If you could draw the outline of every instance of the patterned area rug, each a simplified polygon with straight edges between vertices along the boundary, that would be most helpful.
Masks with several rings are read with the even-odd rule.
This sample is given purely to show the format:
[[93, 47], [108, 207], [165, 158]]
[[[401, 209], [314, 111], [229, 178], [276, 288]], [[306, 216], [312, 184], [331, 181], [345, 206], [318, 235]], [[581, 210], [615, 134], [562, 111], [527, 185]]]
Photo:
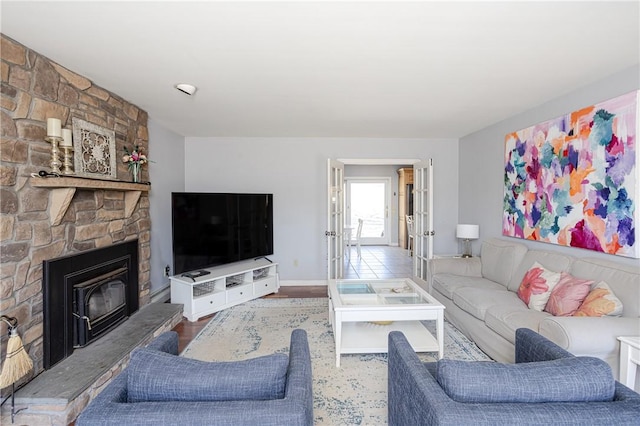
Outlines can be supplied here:
[[[290, 334], [293, 329], [301, 328], [307, 331], [312, 361], [315, 425], [387, 425], [387, 354], [342, 355], [340, 368], [335, 367], [335, 351], [333, 335], [328, 318], [328, 302], [326, 298], [303, 298], [298, 299], [257, 299], [218, 313], [184, 351], [183, 356], [207, 361], [240, 360], [278, 352], [288, 352]], [[445, 358], [465, 360], [489, 360], [486, 355], [449, 323], [445, 322], [444, 331], [445, 336], [444, 349]], [[420, 357], [424, 362], [436, 360], [437, 354], [421, 353]], [[427, 325], [435, 332], [429, 321]]]

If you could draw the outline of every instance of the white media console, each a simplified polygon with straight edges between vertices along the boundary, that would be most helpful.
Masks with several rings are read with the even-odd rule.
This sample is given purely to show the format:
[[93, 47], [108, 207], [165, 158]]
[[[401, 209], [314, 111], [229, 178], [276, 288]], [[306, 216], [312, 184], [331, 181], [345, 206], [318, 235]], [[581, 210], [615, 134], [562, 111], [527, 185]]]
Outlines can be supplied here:
[[204, 268], [209, 274], [191, 278], [182, 274], [170, 277], [171, 283], [171, 303], [179, 303], [184, 305], [183, 315], [190, 321], [196, 321], [200, 318], [241, 303], [272, 293], [278, 292], [279, 286], [279, 278], [277, 272], [277, 265], [263, 258], [255, 260], [250, 260], [209, 268]]

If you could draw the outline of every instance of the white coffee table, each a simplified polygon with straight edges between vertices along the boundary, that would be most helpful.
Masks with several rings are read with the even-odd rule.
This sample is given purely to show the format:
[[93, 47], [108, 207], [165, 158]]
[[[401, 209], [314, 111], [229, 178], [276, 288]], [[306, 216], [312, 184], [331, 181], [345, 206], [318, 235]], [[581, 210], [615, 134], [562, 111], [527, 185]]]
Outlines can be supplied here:
[[[329, 280], [329, 315], [334, 335], [336, 355], [336, 366], [340, 367], [340, 354], [369, 353], [386, 353], [388, 349], [388, 335], [390, 331], [402, 331], [416, 352], [437, 352], [440, 359], [443, 355], [443, 316], [444, 306], [410, 279], [392, 279], [390, 280]], [[436, 320], [437, 337], [432, 336], [421, 321]]]

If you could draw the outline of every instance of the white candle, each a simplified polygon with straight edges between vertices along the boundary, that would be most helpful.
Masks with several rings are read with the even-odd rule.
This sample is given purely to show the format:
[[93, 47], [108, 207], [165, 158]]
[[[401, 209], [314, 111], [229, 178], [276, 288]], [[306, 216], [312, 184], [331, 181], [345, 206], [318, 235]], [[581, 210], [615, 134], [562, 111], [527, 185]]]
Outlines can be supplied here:
[[62, 129], [62, 137], [63, 139], [59, 146], [66, 147], [72, 147], [72, 131], [69, 129]]
[[60, 119], [52, 118], [48, 118], [47, 121], [47, 135], [50, 137], [60, 137], [62, 136], [61, 129], [61, 121]]

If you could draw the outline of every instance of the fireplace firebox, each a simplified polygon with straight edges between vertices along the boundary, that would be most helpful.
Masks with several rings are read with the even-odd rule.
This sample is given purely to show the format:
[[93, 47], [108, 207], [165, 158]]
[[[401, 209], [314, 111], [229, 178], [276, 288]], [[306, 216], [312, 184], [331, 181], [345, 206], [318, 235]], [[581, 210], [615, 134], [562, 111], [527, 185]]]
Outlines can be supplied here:
[[128, 280], [128, 270], [126, 264], [123, 260], [123, 266], [109, 273], [81, 283], [74, 285], [73, 311], [74, 319], [74, 347], [84, 347], [125, 320], [128, 316], [127, 307], [126, 289]]
[[138, 309], [138, 240], [133, 240], [124, 243], [54, 259], [43, 261], [44, 331], [43, 335], [44, 351], [44, 368], [48, 369], [71, 354], [76, 349], [86, 346], [123, 322]]

